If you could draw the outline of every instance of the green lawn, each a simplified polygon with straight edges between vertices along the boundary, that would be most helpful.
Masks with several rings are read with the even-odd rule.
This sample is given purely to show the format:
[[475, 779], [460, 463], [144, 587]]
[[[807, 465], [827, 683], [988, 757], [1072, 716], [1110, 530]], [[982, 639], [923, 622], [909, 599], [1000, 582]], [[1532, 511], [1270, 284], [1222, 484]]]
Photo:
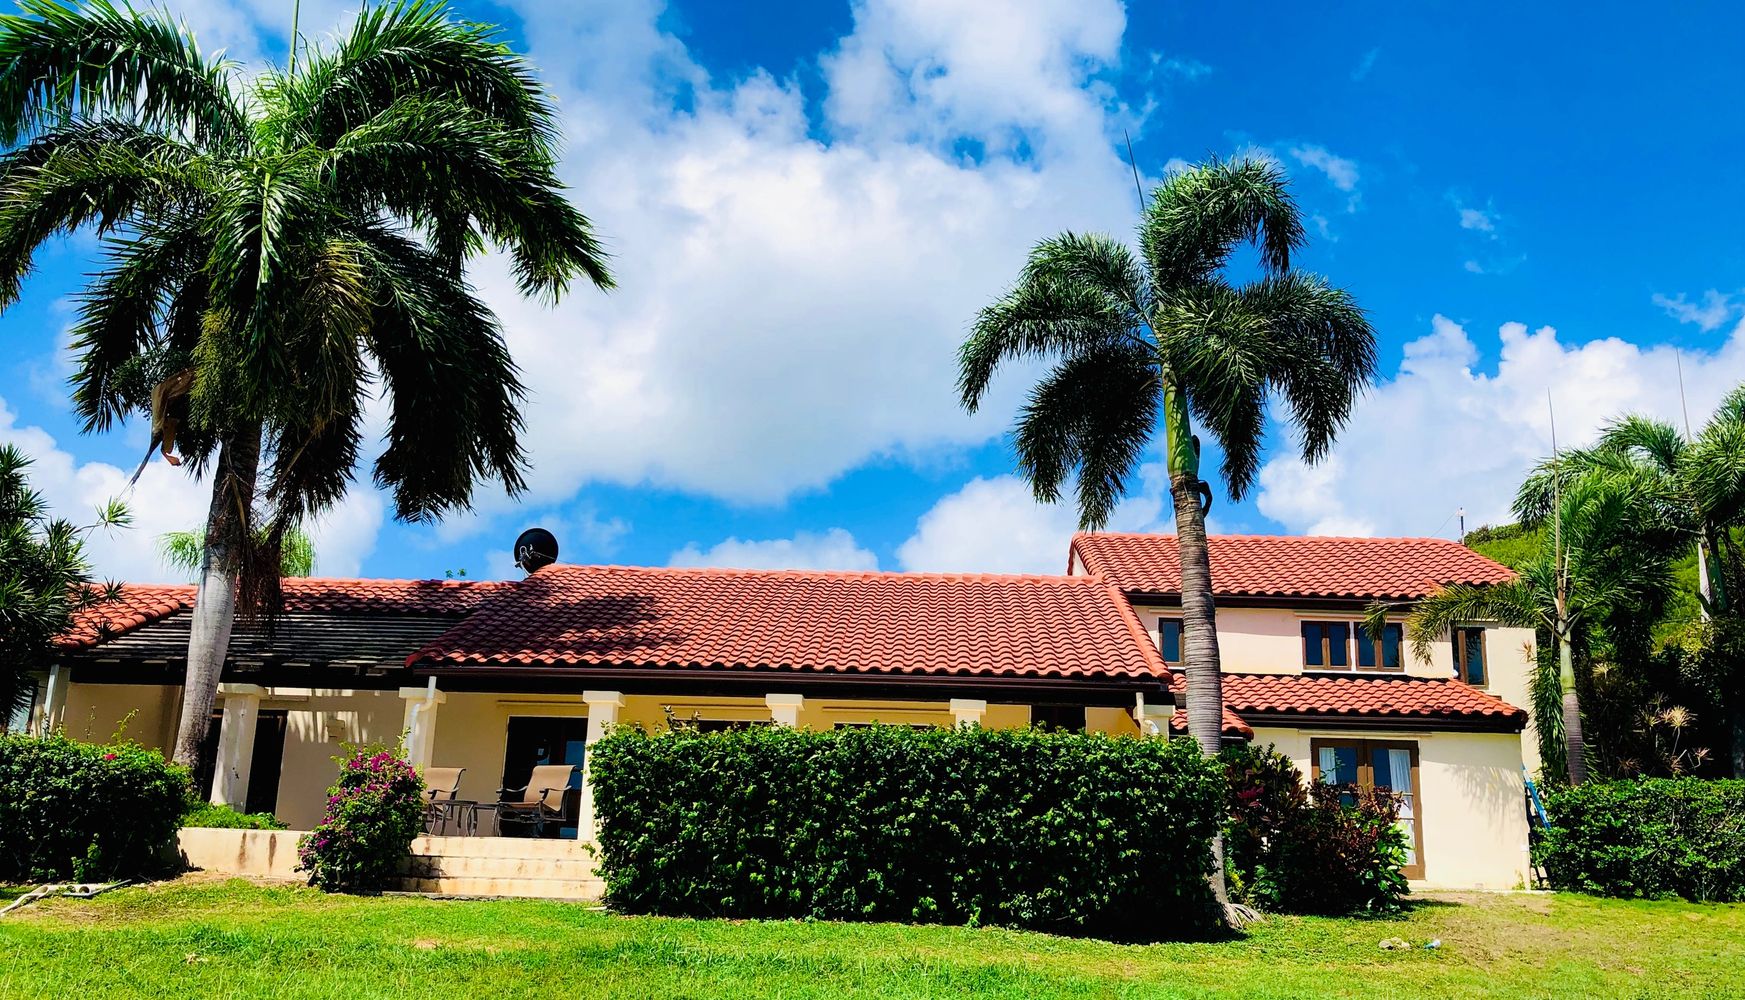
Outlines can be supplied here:
[[[1602, 996], [1745, 995], [1745, 907], [1599, 900], [1575, 896], [1453, 896], [1422, 901], [1405, 920], [1380, 922], [1275, 917], [1230, 942], [1133, 946], [998, 930], [875, 925], [702, 921], [621, 917], [562, 903], [331, 897], [307, 889], [185, 880], [113, 892], [93, 901], [50, 900], [0, 919], [0, 996], [305, 997], [435, 996], [463, 1000], [496, 996], [615, 997], [1011, 997], [1173, 997]], [[1391, 935], [1419, 944], [1440, 937], [1441, 949], [1384, 953], [1376, 945]]]

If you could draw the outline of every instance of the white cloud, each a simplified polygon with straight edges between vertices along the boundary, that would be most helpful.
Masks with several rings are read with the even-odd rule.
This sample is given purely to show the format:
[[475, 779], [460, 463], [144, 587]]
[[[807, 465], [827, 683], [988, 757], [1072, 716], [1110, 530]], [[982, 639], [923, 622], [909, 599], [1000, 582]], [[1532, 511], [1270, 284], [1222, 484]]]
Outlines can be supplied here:
[[[1546, 390], [1555, 404], [1559, 447], [1588, 444], [1607, 420], [1634, 411], [1676, 421], [1680, 412], [1675, 351], [1669, 346], [1645, 347], [1614, 338], [1566, 344], [1550, 326], [1531, 331], [1521, 323], [1504, 323], [1499, 331], [1501, 355], [1493, 373], [1477, 367], [1480, 353], [1462, 325], [1438, 314], [1428, 335], [1407, 344], [1398, 373], [1366, 395], [1326, 463], [1310, 469], [1295, 457], [1274, 458], [1261, 469], [1259, 511], [1295, 532], [1423, 535], [1445, 530], [1456, 506], [1466, 507], [1469, 526], [1508, 520], [1515, 489], [1529, 468], [1552, 451]], [[1689, 352], [1682, 357], [1692, 419], [1708, 413], [1745, 372], [1745, 322], [1713, 353]]]
[[1366, 52], [1351, 73], [1351, 79], [1355, 82], [1360, 82], [1367, 78], [1374, 68], [1381, 51], [1379, 47], [1370, 49]]
[[1486, 233], [1492, 233], [1495, 229], [1494, 214], [1486, 211], [1462, 206], [1458, 210], [1460, 224], [1463, 229], [1474, 230]]
[[1360, 179], [1359, 167], [1355, 161], [1334, 154], [1321, 145], [1293, 146], [1289, 153], [1301, 163], [1324, 173], [1331, 184], [1340, 191], [1348, 193], [1355, 191]]
[[1162, 53], [1153, 52], [1151, 58], [1154, 73], [1190, 80], [1197, 80], [1213, 72], [1212, 67], [1197, 60], [1180, 57], [1165, 57]]
[[743, 569], [800, 569], [868, 571], [878, 570], [878, 560], [874, 553], [858, 545], [851, 533], [841, 528], [833, 528], [821, 533], [799, 531], [791, 538], [756, 540], [726, 539], [705, 550], [693, 543], [673, 553], [667, 565], [690, 567], [717, 567]]
[[1725, 324], [1737, 312], [1742, 311], [1742, 307], [1732, 301], [1732, 295], [1722, 293], [1715, 289], [1709, 289], [1704, 293], [1700, 304], [1688, 301], [1683, 292], [1672, 298], [1658, 292], [1652, 296], [1653, 303], [1661, 308], [1670, 316], [1682, 323], [1695, 325], [1705, 332], [1711, 332]]
[[[914, 534], [897, 549], [898, 564], [906, 571], [1060, 574], [1066, 571], [1067, 544], [1079, 521], [1072, 504], [1038, 504], [1028, 484], [1014, 474], [988, 478], [977, 477], [957, 491], [942, 498], [918, 520]], [[1140, 531], [1168, 531], [1174, 514], [1166, 505], [1166, 480], [1160, 464], [1142, 467], [1139, 490], [1118, 508], [1108, 526], [1113, 530]]]

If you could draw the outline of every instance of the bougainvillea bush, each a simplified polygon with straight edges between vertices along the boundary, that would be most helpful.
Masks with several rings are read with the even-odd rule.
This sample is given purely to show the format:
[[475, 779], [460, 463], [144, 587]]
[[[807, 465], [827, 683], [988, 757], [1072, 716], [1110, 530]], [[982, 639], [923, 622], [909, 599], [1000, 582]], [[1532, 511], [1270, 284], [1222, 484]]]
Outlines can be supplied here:
[[1218, 769], [1191, 743], [1029, 730], [939, 729], [873, 726], [819, 732], [771, 727], [707, 734], [684, 728], [654, 737], [633, 728], [619, 729], [589, 749], [603, 857], [600, 868], [612, 906], [629, 912], [708, 917], [805, 918], [1015, 926], [1064, 933], [1145, 939], [1203, 934], [1216, 922], [1206, 879], [1224, 793]]
[[335, 784], [329, 788], [324, 820], [298, 841], [298, 870], [308, 872], [310, 885], [332, 892], [369, 892], [384, 889], [398, 876], [401, 863], [409, 856], [411, 842], [422, 832], [426, 810], [424, 780], [404, 757], [387, 750], [365, 748], [341, 760], [341, 771]]
[[187, 770], [167, 761], [160, 752], [132, 744], [90, 745], [57, 733], [45, 737], [0, 733], [0, 882], [50, 881], [72, 878], [83, 882], [133, 877], [164, 868], [191, 787]]
[[1306, 784], [1292, 760], [1269, 747], [1263, 750], [1246, 744], [1222, 752], [1228, 784], [1226, 840], [1227, 872], [1233, 896], [1241, 902], [1269, 911], [1329, 915], [1398, 913], [1410, 889], [1403, 870], [1407, 856], [1406, 837], [1398, 822], [1399, 798], [1384, 790]]

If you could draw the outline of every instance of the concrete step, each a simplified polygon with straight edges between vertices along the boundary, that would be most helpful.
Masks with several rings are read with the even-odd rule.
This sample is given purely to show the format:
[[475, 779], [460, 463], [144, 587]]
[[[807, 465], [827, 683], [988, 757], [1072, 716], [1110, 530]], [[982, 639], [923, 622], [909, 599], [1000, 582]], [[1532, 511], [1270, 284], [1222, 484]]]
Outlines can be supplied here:
[[565, 899], [592, 901], [600, 899], [603, 893], [603, 883], [597, 879], [543, 879], [537, 878], [443, 877], [439, 878], [406, 878], [401, 881], [401, 891], [453, 895]]
[[587, 844], [576, 840], [490, 837], [421, 836], [413, 840], [411, 850], [414, 855], [566, 860], [592, 862], [593, 856]]
[[424, 878], [458, 878], [477, 877], [574, 880], [594, 878], [594, 860], [523, 858], [439, 856], [417, 855], [409, 860], [407, 875]]

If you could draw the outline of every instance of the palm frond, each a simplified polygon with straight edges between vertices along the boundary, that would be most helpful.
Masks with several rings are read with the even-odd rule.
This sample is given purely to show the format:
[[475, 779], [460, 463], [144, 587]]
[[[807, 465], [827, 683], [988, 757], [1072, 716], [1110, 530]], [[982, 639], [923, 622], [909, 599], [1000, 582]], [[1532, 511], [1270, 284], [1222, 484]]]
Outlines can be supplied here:
[[1076, 472], [1080, 526], [1088, 530], [1103, 527], [1119, 502], [1155, 428], [1161, 399], [1161, 387], [1151, 353], [1135, 343], [1113, 343], [1093, 352], [1080, 353], [1062, 360], [1034, 389], [1019, 418], [1015, 441], [1020, 466], [1040, 502], [1056, 502], [1066, 479]]
[[1323, 458], [1350, 416], [1357, 399], [1374, 378], [1377, 359], [1374, 332], [1365, 315], [1346, 291], [1332, 287], [1320, 276], [1294, 271], [1267, 276], [1241, 290], [1241, 307], [1262, 320], [1273, 342], [1273, 366], [1267, 373], [1269, 386], [1279, 392], [1291, 411], [1304, 459], [1312, 463]]
[[1508, 583], [1483, 586], [1460, 584], [1448, 585], [1413, 605], [1406, 619], [1406, 633], [1415, 656], [1423, 660], [1430, 660], [1434, 643], [1446, 637], [1450, 629], [1461, 624], [1491, 621], [1508, 627], [1535, 628], [1549, 624], [1543, 594], [1537, 590], [1528, 573]]
[[1254, 242], [1265, 267], [1276, 274], [1289, 270], [1292, 253], [1307, 241], [1301, 217], [1288, 191], [1288, 182], [1275, 162], [1258, 158], [1240, 158], [1228, 161], [1217, 160], [1171, 175], [1156, 191], [1147, 208], [1140, 229], [1141, 250], [1160, 289], [1205, 280], [1222, 267], [1235, 245]]

